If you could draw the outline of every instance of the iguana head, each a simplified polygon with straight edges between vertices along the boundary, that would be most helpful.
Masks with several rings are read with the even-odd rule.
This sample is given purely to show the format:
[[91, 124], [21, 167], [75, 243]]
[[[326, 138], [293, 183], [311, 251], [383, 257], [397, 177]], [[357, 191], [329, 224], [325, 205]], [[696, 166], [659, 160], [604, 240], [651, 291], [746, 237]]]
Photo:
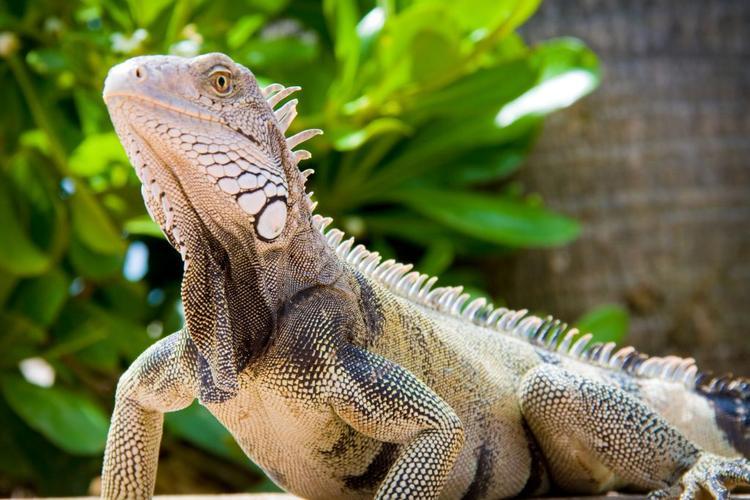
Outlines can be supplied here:
[[305, 174], [296, 169], [299, 160], [309, 157], [308, 151], [291, 152], [291, 148], [321, 131], [308, 130], [286, 139], [285, 133], [296, 113], [296, 100], [289, 101], [274, 112], [273, 107], [299, 88], [274, 85], [261, 89], [251, 71], [222, 54], [214, 53], [191, 58], [168, 56], [136, 57], [112, 68], [105, 82], [103, 95], [116, 130], [143, 184], [143, 195], [150, 214], [186, 262], [182, 290], [188, 332], [206, 363], [202, 385], [205, 399], [218, 388], [223, 395], [237, 390], [237, 375], [266, 345], [281, 303], [302, 289], [337, 279], [340, 266], [320, 234], [311, 227], [311, 203], [304, 189]]
[[301, 219], [309, 218], [308, 202], [304, 190], [304, 179], [296, 165], [301, 156], [291, 152], [290, 147], [316, 134], [317, 130], [306, 131], [288, 140], [283, 134], [296, 114], [296, 100], [291, 101], [275, 112], [271, 107], [299, 88], [285, 88], [276, 85], [261, 91], [252, 72], [223, 54], [213, 53], [189, 59], [171, 56], [152, 56], [136, 57], [112, 68], [105, 81], [104, 97], [117, 132], [143, 184], [143, 195], [150, 213], [174, 245], [185, 255], [190, 253], [192, 238], [205, 237], [198, 228], [206, 229], [223, 241], [226, 231], [240, 236], [256, 246], [278, 242], [297, 230]]

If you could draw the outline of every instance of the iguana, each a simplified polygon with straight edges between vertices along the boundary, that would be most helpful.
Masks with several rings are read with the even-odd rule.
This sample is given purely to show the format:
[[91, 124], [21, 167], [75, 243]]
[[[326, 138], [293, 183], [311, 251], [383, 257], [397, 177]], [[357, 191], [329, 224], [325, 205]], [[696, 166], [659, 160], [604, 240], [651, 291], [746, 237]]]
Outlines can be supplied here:
[[296, 114], [296, 99], [277, 106], [299, 88], [273, 84], [261, 89], [251, 71], [219, 52], [191, 58], [147, 56], [133, 58], [110, 69], [103, 94], [116, 130], [139, 177], [147, 210], [185, 261], [182, 294], [186, 326], [154, 344], [139, 357], [120, 379], [104, 458], [102, 495], [106, 498], [147, 498], [153, 492], [164, 413], [184, 408], [197, 398], [231, 433], [245, 452], [282, 488], [306, 498], [425, 498], [470, 499], [538, 495], [553, 491], [590, 494], [616, 489], [651, 492], [654, 497], [711, 495], [723, 499], [734, 486], [750, 484], [750, 382], [735, 378], [712, 378], [699, 372], [692, 358], [648, 357], [629, 347], [617, 349], [613, 343], [590, 345], [591, 337], [552, 319], [492, 306], [483, 299], [469, 301], [460, 287], [433, 287], [436, 280], [357, 245], [315, 212], [304, 183], [310, 172], [298, 170], [298, 163], [311, 155], [294, 147], [321, 132], [309, 129], [287, 138], [285, 134]]

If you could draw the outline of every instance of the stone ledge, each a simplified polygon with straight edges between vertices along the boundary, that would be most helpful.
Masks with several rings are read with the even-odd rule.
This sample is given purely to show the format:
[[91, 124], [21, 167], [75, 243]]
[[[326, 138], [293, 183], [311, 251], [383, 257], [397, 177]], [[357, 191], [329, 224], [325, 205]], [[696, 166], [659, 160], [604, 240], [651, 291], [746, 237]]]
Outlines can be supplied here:
[[[256, 494], [230, 494], [208, 495], [176, 495], [156, 496], [153, 500], [300, 500], [300, 498], [292, 495], [280, 493], [260, 493]], [[569, 497], [544, 497], [544, 500], [639, 500], [647, 498], [642, 495], [628, 495], [616, 493], [611, 493], [605, 496]], [[96, 500], [98, 497], [71, 497], [64, 499], [55, 499], [51, 498], [46, 500]], [[737, 494], [731, 496], [732, 499], [741, 500], [750, 500], [750, 494]]]
[[[153, 500], [301, 500], [300, 498], [289, 494], [279, 493], [257, 493], [253, 494], [225, 494], [185, 495], [171, 495], [155, 496]], [[69, 497], [61, 498], [51, 497], [44, 500], [98, 500], [99, 497]]]

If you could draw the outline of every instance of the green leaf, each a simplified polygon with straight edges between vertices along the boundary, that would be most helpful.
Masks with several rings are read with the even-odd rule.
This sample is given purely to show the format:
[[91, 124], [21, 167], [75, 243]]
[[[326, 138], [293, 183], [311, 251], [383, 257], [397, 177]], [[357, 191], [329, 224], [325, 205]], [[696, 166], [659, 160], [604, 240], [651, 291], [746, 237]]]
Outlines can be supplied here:
[[342, 97], [349, 94], [351, 85], [356, 75], [357, 66], [359, 61], [360, 43], [356, 28], [359, 17], [357, 2], [353, 0], [323, 0], [323, 11], [334, 39], [334, 53], [340, 69], [339, 82], [334, 92], [338, 93], [337, 98], [343, 100]]
[[363, 187], [364, 199], [371, 201], [385, 195], [409, 179], [416, 179], [433, 173], [435, 167], [451, 162], [458, 166], [462, 155], [478, 148], [489, 148], [517, 141], [526, 141], [536, 130], [545, 114], [570, 104], [593, 89], [599, 81], [597, 58], [579, 41], [574, 39], [558, 39], [540, 45], [524, 57], [479, 71], [431, 94], [418, 97], [412, 109], [401, 118], [417, 125], [415, 134], [393, 158], [372, 174]]
[[131, 235], [145, 235], [163, 239], [164, 235], [160, 227], [146, 214], [132, 218], [126, 221], [124, 225], [124, 228], [127, 233]]
[[357, 24], [356, 31], [360, 41], [360, 56], [362, 60], [367, 59], [371, 56], [373, 47], [382, 30], [385, 20], [385, 10], [383, 6], [376, 6], [364, 15]]
[[90, 177], [95, 175], [104, 173], [112, 163], [119, 163], [128, 164], [128, 160], [124, 150], [117, 136], [114, 132], [109, 132], [89, 136], [84, 139], [73, 152], [70, 158], [69, 163], [70, 169], [73, 174], [85, 177]]
[[521, 165], [525, 158], [525, 154], [517, 150], [509, 150], [500, 155], [495, 155], [485, 164], [468, 164], [464, 166], [456, 168], [456, 183], [466, 185], [495, 181], [507, 177], [516, 171]]
[[[18, 221], [25, 227], [30, 241], [45, 254], [49, 256], [50, 263], [57, 261], [63, 253], [67, 244], [69, 231], [69, 218], [64, 201], [60, 199], [59, 179], [53, 173], [47, 158], [42, 157], [37, 151], [23, 150], [13, 158], [8, 172], [9, 176], [7, 187], [11, 197], [19, 202], [16, 206]], [[0, 175], [0, 182], [5, 182], [4, 178]]]
[[510, 32], [529, 18], [539, 6], [542, 0], [463, 0], [459, 2], [448, 0], [433, 0], [434, 3], [442, 4], [460, 23], [465, 30], [492, 30], [499, 26], [503, 27], [504, 32]]
[[93, 94], [86, 89], [81, 88], [73, 90], [73, 95], [75, 102], [77, 113], [81, 121], [81, 131], [84, 136], [93, 136], [103, 130], [111, 128], [111, 122], [106, 107], [102, 106], [102, 100], [101, 96], [98, 92]]
[[578, 320], [576, 327], [582, 332], [589, 332], [593, 334], [596, 341], [603, 342], [617, 342], [622, 340], [625, 336], [629, 328], [629, 315], [626, 309], [616, 304], [610, 304], [601, 306], [587, 313]]
[[601, 74], [600, 66], [596, 54], [589, 49], [582, 40], [571, 37], [562, 37], [545, 41], [535, 46], [530, 58], [530, 63], [538, 68], [540, 72], [539, 82], [574, 70], [580, 70], [588, 72], [599, 82]]
[[365, 216], [363, 220], [368, 234], [380, 234], [419, 246], [428, 247], [435, 241], [450, 239], [451, 231], [444, 226], [414, 213], [401, 210], [391, 210], [387, 211], [379, 211]]
[[38, 497], [73, 496], [86, 495], [92, 480], [101, 468], [101, 456], [73, 456], [61, 450], [48, 441], [44, 436], [36, 432], [14, 413], [5, 400], [0, 397], [0, 428], [4, 429], [0, 434], [0, 448], [3, 452], [0, 456], [0, 470], [5, 481], [11, 484], [32, 484]]
[[148, 27], [166, 7], [173, 3], [174, 0], [128, 0], [127, 2], [130, 8], [131, 12], [139, 27]]
[[498, 196], [494, 197], [467, 192], [445, 191], [434, 189], [416, 188], [403, 190], [393, 193], [393, 199], [400, 201], [420, 213], [456, 230], [486, 241], [512, 246], [544, 247], [566, 243], [577, 237], [580, 231], [578, 223], [566, 217], [552, 213], [542, 208]]
[[470, 237], [457, 238], [454, 230], [429, 218], [424, 217], [409, 210], [393, 209], [391, 210], [383, 210], [367, 215], [363, 218], [367, 229], [367, 234], [380, 235], [406, 242], [416, 246], [428, 248], [436, 241], [450, 241], [453, 248], [452, 253], [475, 256], [480, 255], [491, 255], [495, 256], [504, 249], [485, 241]]
[[95, 342], [82, 348], [76, 352], [76, 357], [78, 361], [103, 373], [116, 373], [119, 367], [120, 360], [117, 346], [115, 340], [108, 338], [103, 340]]
[[[376, 51], [379, 68], [373, 75], [376, 86], [368, 93], [371, 101], [377, 103], [386, 102], [388, 97], [395, 91], [425, 80], [440, 70], [455, 72], [460, 72], [463, 68], [463, 62], [460, 57], [462, 45], [462, 35], [460, 27], [449, 11], [441, 6], [432, 4], [414, 4], [394, 17], [388, 18], [382, 34], [377, 41]], [[434, 66], [427, 69], [419, 60], [425, 59]], [[427, 71], [429, 76], [420, 72]]]
[[522, 24], [530, 17], [531, 17], [538, 8], [542, 1], [543, 0], [515, 0], [515, 6], [506, 20], [504, 20], [504, 23], [508, 29], [514, 29]]
[[0, 399], [0, 425], [4, 429], [0, 436], [0, 448], [3, 452], [0, 456], [0, 470], [6, 477], [9, 476], [11, 481], [27, 480], [33, 477], [34, 466], [28, 456], [28, 443], [24, 434], [33, 434], [12, 412], [5, 402]]
[[0, 245], [0, 267], [17, 276], [31, 276], [43, 273], [51, 265], [50, 257], [37, 248], [30, 239], [19, 221], [19, 217], [13, 205], [11, 193], [5, 178], [0, 176], [0, 224], [3, 234], [3, 241]]
[[494, 113], [473, 116], [457, 128], [455, 120], [443, 119], [422, 127], [420, 132], [410, 139], [398, 155], [377, 170], [366, 180], [357, 199], [370, 201], [388, 198], [392, 192], [410, 180], [427, 178], [440, 168], [450, 164], [459, 167], [461, 160], [461, 155], [476, 149], [496, 147], [527, 140], [529, 134], [533, 134], [539, 124], [539, 119], [532, 117], [521, 119], [506, 127], [496, 124]]
[[[46, 351], [45, 356], [50, 358], [59, 357], [88, 349], [100, 342], [112, 342], [119, 353], [132, 360], [142, 353], [153, 341], [146, 335], [146, 328], [131, 316], [125, 316], [117, 314], [111, 310], [100, 307], [91, 302], [84, 301], [80, 299], [68, 301], [54, 327], [54, 343], [50, 349]], [[107, 346], [101, 349], [109, 351], [111, 347]], [[98, 368], [99, 364], [94, 360], [94, 366]]]
[[70, 300], [63, 309], [53, 329], [53, 344], [45, 351], [44, 356], [49, 359], [53, 359], [72, 354], [104, 340], [112, 333], [107, 324], [97, 313], [98, 309], [93, 305], [84, 303], [80, 300]]
[[122, 236], [97, 200], [88, 192], [79, 189], [70, 199], [73, 227], [75, 233], [82, 243], [95, 252], [107, 255], [119, 254], [125, 250]]
[[600, 73], [597, 57], [580, 41], [569, 37], [546, 42], [537, 46], [529, 62], [538, 69], [538, 79], [535, 85], [512, 101], [504, 105], [497, 115], [496, 120], [499, 125], [506, 126], [525, 116], [532, 115], [544, 115], [569, 106], [595, 89], [600, 84]]
[[410, 47], [411, 79], [413, 83], [424, 83], [433, 81], [461, 64], [461, 53], [455, 39], [452, 35], [433, 30], [424, 30], [415, 34]]
[[410, 112], [414, 117], [423, 119], [430, 116], [461, 115], [485, 111], [489, 107], [497, 111], [504, 104], [522, 94], [532, 86], [537, 78], [538, 74], [537, 70], [531, 66], [525, 56], [512, 60], [503, 62], [493, 66], [481, 69], [433, 92], [419, 94], [407, 104]]
[[14, 290], [18, 282], [19, 282], [19, 278], [8, 273], [0, 273], [0, 306], [3, 306], [8, 298]]
[[121, 254], [108, 255], [95, 252], [90, 249], [86, 246], [75, 236], [71, 241], [67, 257], [73, 267], [75, 272], [79, 275], [97, 281], [103, 281], [116, 276], [120, 275], [125, 255]]
[[317, 40], [301, 37], [291, 37], [277, 38], [251, 39], [245, 46], [240, 54], [243, 61], [253, 68], [275, 68], [273, 69], [295, 67], [313, 63], [318, 55], [319, 47]]
[[151, 317], [151, 310], [147, 302], [148, 285], [143, 282], [132, 282], [124, 280], [113, 280], [99, 286], [98, 290], [100, 299], [97, 303], [113, 314], [117, 314], [125, 316], [136, 322], [144, 322]]
[[108, 420], [100, 408], [86, 397], [58, 387], [43, 388], [31, 384], [16, 376], [8, 376], [3, 379], [2, 386], [3, 394], [11, 407], [28, 425], [42, 434], [53, 443], [69, 453], [76, 455], [98, 455], [104, 450], [108, 427]]
[[434, 180], [435, 185], [468, 186], [499, 181], [510, 176], [520, 168], [528, 153], [529, 147], [528, 141], [522, 140], [517, 142], [499, 147], [494, 147], [478, 149], [463, 154], [453, 162], [448, 162], [435, 171], [435, 175], [425, 179], [429, 181]]
[[29, 319], [17, 313], [5, 311], [0, 311], [0, 322], [3, 326], [2, 334], [0, 332], [0, 365], [8, 367], [13, 366], [23, 359], [37, 354], [40, 344], [46, 340], [47, 336], [46, 332]]
[[454, 246], [450, 240], [437, 240], [430, 244], [420, 260], [417, 268], [421, 272], [433, 276], [437, 276], [443, 273], [453, 264], [455, 256], [455, 250]]
[[380, 118], [370, 122], [363, 128], [350, 132], [346, 133], [334, 138], [333, 142], [336, 149], [340, 151], [348, 151], [359, 148], [373, 138], [386, 133], [396, 133], [401, 135], [405, 135], [411, 132], [411, 128], [400, 120], [393, 118]]
[[266, 19], [261, 15], [255, 14], [241, 17], [227, 33], [227, 45], [233, 49], [237, 49], [244, 45], [248, 40], [263, 24]]
[[29, 279], [24, 281], [19, 284], [11, 301], [10, 308], [17, 312], [22, 314], [38, 325], [45, 326], [51, 325], [64, 304], [68, 296], [69, 279], [60, 269], [54, 268], [43, 276]]
[[259, 11], [266, 14], [275, 14], [286, 7], [290, 0], [245, 0], [243, 3], [243, 7]]
[[26, 147], [36, 149], [43, 154], [49, 155], [50, 146], [49, 145], [49, 139], [46, 133], [40, 129], [32, 129], [22, 133], [19, 139], [20, 144]]
[[27, 62], [38, 74], [47, 75], [51, 73], [57, 73], [70, 67], [66, 55], [60, 50], [56, 48], [44, 48], [46, 49], [33, 50], [28, 53], [26, 57]]

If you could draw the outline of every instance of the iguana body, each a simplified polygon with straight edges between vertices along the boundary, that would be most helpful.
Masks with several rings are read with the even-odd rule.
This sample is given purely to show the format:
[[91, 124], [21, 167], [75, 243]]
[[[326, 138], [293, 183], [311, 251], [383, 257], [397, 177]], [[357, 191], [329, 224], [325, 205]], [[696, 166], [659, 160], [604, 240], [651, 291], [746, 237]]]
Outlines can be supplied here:
[[288, 139], [283, 135], [295, 114], [293, 100], [274, 113], [272, 108], [294, 90], [275, 85], [260, 91], [251, 72], [220, 53], [191, 58], [139, 57], [112, 68], [103, 92], [118, 133], [144, 185], [144, 196], [149, 212], [184, 258], [183, 298], [187, 327], [153, 345], [129, 368], [119, 384], [103, 472], [105, 498], [149, 497], [154, 485], [163, 413], [184, 408], [197, 398], [225, 425], [248, 455], [284, 489], [308, 498], [494, 498], [560, 491], [590, 493], [620, 488], [697, 496], [701, 488], [720, 497], [731, 486], [750, 482], [750, 428], [750, 388], [745, 380], [705, 380], [690, 359], [648, 358], [628, 348], [613, 352], [614, 345], [587, 347], [588, 338], [556, 322], [488, 306], [481, 300], [467, 304], [459, 288], [432, 288], [434, 280], [345, 241], [340, 230], [324, 231], [329, 220], [314, 214], [296, 163], [310, 155], [290, 149], [319, 131], [306, 131]]

